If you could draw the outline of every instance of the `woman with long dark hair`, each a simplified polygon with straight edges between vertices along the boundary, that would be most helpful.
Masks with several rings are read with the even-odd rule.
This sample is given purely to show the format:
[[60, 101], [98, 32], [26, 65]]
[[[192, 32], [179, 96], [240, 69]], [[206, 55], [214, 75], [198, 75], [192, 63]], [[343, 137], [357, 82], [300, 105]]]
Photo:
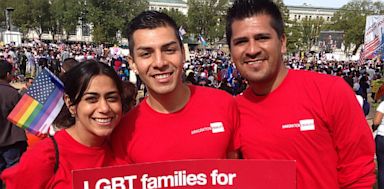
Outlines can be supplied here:
[[65, 95], [64, 99], [67, 109], [63, 112], [61, 126], [64, 128], [56, 133], [53, 138], [46, 138], [34, 146], [25, 153], [21, 159], [20, 163], [4, 171], [1, 177], [5, 183], [7, 189], [18, 188], [40, 189], [45, 188], [72, 188], [72, 170], [99, 167], [121, 164], [125, 162], [117, 160], [112, 153], [109, 141], [109, 136], [118, 124], [122, 116], [122, 84], [120, 79], [112, 68], [105, 64], [92, 61], [88, 61], [79, 64], [75, 67], [64, 74], [63, 78]]

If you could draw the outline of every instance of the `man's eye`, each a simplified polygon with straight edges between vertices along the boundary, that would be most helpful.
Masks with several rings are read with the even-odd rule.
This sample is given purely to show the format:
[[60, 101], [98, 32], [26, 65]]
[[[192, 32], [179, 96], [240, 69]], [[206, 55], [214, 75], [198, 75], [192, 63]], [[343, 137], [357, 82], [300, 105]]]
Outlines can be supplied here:
[[257, 40], [262, 41], [264, 41], [270, 39], [270, 37], [268, 36], [260, 36], [262, 37], [258, 37]]
[[236, 41], [235, 44], [235, 45], [239, 45], [244, 44], [248, 41], [245, 40], [238, 40], [240, 41]]
[[168, 48], [170, 49], [166, 49], [166, 53], [171, 54], [175, 53], [176, 51], [176, 49], [172, 48]]
[[138, 55], [141, 57], [149, 57], [150, 55], [150, 53], [148, 52], [143, 52]]

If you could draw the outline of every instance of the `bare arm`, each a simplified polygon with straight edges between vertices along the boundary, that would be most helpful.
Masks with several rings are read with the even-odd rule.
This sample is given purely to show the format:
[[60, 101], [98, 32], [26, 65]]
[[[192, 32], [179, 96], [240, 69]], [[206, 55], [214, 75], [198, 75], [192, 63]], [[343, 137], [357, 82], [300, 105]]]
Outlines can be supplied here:
[[377, 111], [375, 115], [373, 120], [373, 124], [372, 127], [373, 131], [375, 131], [381, 123], [382, 122], [383, 114], [384, 113], [382, 113], [378, 111]]

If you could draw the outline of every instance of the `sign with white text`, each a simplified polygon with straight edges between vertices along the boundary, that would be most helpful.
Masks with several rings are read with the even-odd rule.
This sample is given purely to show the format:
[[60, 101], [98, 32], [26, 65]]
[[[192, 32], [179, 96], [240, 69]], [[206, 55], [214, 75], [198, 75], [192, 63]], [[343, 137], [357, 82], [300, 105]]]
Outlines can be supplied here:
[[371, 15], [366, 17], [365, 37], [364, 38], [364, 48], [362, 56], [367, 59], [372, 59], [378, 56], [383, 54], [384, 46], [384, 15]]
[[122, 166], [99, 168], [73, 171], [73, 189], [160, 189], [164, 188], [197, 189], [209, 188], [232, 189], [291, 189], [296, 189], [296, 168], [295, 161], [265, 160], [185, 160], [181, 161], [172, 161], [152, 163], [126, 165]]

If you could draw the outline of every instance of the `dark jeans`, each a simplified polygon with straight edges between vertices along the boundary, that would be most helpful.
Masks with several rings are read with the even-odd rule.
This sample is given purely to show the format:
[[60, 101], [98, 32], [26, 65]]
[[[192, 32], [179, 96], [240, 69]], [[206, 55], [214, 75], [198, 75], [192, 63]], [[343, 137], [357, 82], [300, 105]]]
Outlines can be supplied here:
[[[12, 166], [16, 164], [19, 160], [22, 154], [25, 152], [28, 145], [26, 141], [20, 141], [12, 145], [4, 147], [0, 147], [0, 175], [3, 170]], [[0, 181], [0, 189], [4, 188], [3, 187], [3, 184], [1, 180]]]
[[375, 139], [376, 147], [376, 152], [378, 168], [378, 176], [377, 174], [378, 180], [378, 189], [384, 189], [384, 136], [377, 135]]

